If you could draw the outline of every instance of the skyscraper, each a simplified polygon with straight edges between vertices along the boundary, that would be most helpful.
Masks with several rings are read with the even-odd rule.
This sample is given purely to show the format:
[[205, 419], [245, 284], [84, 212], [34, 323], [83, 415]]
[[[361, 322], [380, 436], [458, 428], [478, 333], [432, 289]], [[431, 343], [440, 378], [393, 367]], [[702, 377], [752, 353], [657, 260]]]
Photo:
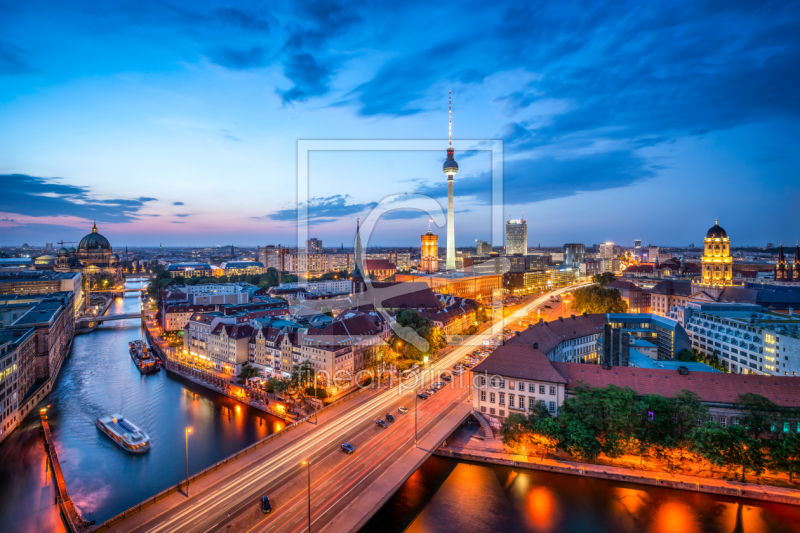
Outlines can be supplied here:
[[317, 254], [321, 252], [322, 248], [322, 241], [316, 238], [312, 238], [306, 241], [306, 252], [310, 254]]
[[518, 254], [523, 255], [527, 255], [527, 227], [526, 220], [522, 219], [516, 220], [507, 220], [506, 227], [506, 255], [513, 255]]
[[614, 255], [614, 243], [609, 241], [599, 244], [599, 251], [598, 258], [603, 259], [613, 259]]
[[489, 255], [492, 251], [492, 246], [487, 242], [478, 240], [476, 245], [476, 249], [477, 255]]
[[575, 267], [585, 262], [585, 247], [583, 244], [573, 243], [564, 244], [565, 266]]
[[458, 171], [459, 167], [454, 158], [454, 150], [452, 146], [452, 110], [451, 95], [452, 91], [449, 91], [449, 142], [447, 152], [447, 158], [443, 166], [443, 172], [446, 174], [448, 182], [448, 203], [447, 226], [447, 239], [446, 270], [456, 270], [456, 259], [454, 233], [454, 216], [453, 185], [454, 177]]
[[421, 251], [420, 270], [429, 273], [438, 272], [438, 236], [433, 234], [430, 228], [430, 222], [427, 233], [421, 236]]
[[635, 240], [634, 243], [634, 257], [635, 257], [637, 261], [641, 262], [641, 240]]

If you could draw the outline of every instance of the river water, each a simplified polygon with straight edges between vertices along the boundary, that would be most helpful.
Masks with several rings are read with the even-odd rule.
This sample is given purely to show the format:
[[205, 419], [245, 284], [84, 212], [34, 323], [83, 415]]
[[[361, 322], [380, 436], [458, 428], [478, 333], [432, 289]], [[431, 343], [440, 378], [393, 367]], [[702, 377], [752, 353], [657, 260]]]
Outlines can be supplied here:
[[359, 533], [389, 533], [393, 532], [430, 533], [508, 532], [555, 533], [698, 533], [702, 532], [763, 533], [800, 532], [800, 507], [724, 497], [694, 492], [665, 489], [500, 466], [466, 462], [433, 456], [414, 473], [362, 529]]
[[[41, 407], [49, 405], [48, 416], [70, 496], [85, 517], [100, 523], [185, 478], [185, 427], [191, 427], [193, 431], [189, 438], [189, 471], [193, 474], [283, 428], [283, 421], [188, 381], [168, 375], [164, 370], [155, 375], [143, 376], [136, 369], [128, 353], [128, 342], [142, 337], [139, 319], [108, 322], [94, 332], [76, 337], [69, 357], [64, 364], [53, 392], [43, 402]], [[0, 531], [28, 532], [63, 531], [52, 488], [52, 478], [47, 471], [37, 408], [0, 447]], [[142, 455], [129, 454], [94, 427], [97, 418], [119, 412], [147, 432], [151, 438], [151, 451]], [[140, 309], [141, 299], [136, 292], [113, 301], [108, 314], [134, 313]], [[128, 288], [142, 287], [147, 282], [128, 282]]]

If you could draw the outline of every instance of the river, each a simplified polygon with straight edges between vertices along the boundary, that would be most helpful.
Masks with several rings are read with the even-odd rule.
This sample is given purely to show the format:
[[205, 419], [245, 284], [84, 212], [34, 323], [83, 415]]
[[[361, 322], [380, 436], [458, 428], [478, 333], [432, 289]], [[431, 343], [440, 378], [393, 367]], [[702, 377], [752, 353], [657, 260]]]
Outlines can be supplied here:
[[[128, 353], [128, 341], [141, 338], [140, 320], [109, 321], [92, 333], [75, 337], [71, 353], [64, 364], [53, 391], [41, 404], [48, 406], [48, 416], [70, 495], [85, 518], [100, 523], [185, 478], [185, 427], [194, 429], [189, 438], [189, 471], [193, 474], [283, 428], [283, 421], [188, 381], [170, 375], [164, 370], [155, 375], [143, 376], [136, 369]], [[52, 478], [47, 471], [37, 408], [0, 446], [0, 531], [28, 532], [63, 531], [52, 488]], [[151, 451], [142, 455], [129, 454], [94, 427], [97, 417], [120, 412], [151, 436]], [[113, 302], [107, 314], [135, 313], [141, 308], [139, 293], [129, 293]], [[129, 282], [127, 288], [143, 287], [145, 282]]]
[[433, 455], [413, 474], [362, 529], [359, 533], [389, 533], [394, 532], [431, 533], [507, 532], [556, 533], [698, 533], [702, 532], [763, 533], [800, 532], [800, 507], [659, 488], [493, 465], [465, 462]]

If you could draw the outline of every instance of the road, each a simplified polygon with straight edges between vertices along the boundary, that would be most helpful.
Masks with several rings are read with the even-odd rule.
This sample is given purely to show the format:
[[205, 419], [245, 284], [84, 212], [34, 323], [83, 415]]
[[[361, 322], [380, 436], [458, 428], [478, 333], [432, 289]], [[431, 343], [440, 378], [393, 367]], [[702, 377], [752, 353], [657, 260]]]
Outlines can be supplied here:
[[[223, 531], [248, 533], [273, 531], [290, 532], [305, 531], [308, 527], [307, 470], [301, 463], [308, 460], [311, 470], [311, 518], [313, 531], [318, 531], [367, 491], [396, 460], [414, 446], [415, 426], [415, 394], [401, 385], [384, 390], [363, 400], [356, 400], [340, 415], [324, 422], [299, 440], [283, 445], [271, 455], [254, 463], [167, 511], [132, 529], [127, 529], [123, 523], [113, 528], [117, 531], [135, 531], [140, 533], [201, 532]], [[460, 404], [467, 401], [470, 390], [466, 376], [460, 382], [455, 381], [426, 400], [418, 400], [416, 404], [417, 431], [420, 438]], [[464, 344], [437, 361], [427, 380], [452, 366], [475, 347]], [[532, 300], [505, 318], [498, 328], [522, 318], [549, 299], [549, 295], [575, 289], [571, 286]], [[260, 512], [260, 497], [268, 493], [274, 510], [266, 516]], [[386, 413], [392, 413], [396, 421], [383, 430], [374, 421], [385, 417]], [[357, 451], [350, 456], [339, 449], [342, 442], [351, 442]], [[409, 409], [408, 414], [400, 414], [397, 409], [403, 405]]]

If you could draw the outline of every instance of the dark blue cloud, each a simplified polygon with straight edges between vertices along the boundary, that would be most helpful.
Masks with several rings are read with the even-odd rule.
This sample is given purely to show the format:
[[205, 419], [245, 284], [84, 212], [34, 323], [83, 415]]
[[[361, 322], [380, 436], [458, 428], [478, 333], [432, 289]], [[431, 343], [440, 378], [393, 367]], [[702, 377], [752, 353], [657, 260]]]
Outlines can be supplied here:
[[[331, 221], [343, 217], [352, 216], [374, 208], [377, 204], [376, 202], [364, 203], [348, 204], [347, 201], [350, 197], [346, 195], [334, 195], [334, 196], [319, 198], [312, 198], [308, 205], [309, 221], [318, 223]], [[297, 220], [297, 208], [288, 208], [271, 213], [262, 218], [278, 221], [287, 221], [292, 222]]]
[[1, 39], [0, 40], [0, 76], [7, 75], [13, 75], [30, 73], [34, 70], [26, 65], [22, 57], [29, 53]]
[[233, 70], [243, 70], [266, 66], [268, 63], [268, 58], [266, 53], [266, 49], [260, 46], [252, 46], [241, 49], [225, 46], [207, 51], [207, 54], [210, 60], [217, 64]]
[[70, 185], [60, 182], [61, 178], [44, 178], [18, 174], [0, 175], [3, 193], [0, 197], [0, 211], [36, 217], [49, 216], [74, 216], [87, 219], [96, 219], [103, 222], [127, 222], [137, 219], [140, 210], [148, 203], [157, 200], [148, 196], [135, 199], [99, 199], [92, 195], [88, 187]]
[[183, 206], [184, 204], [184, 202], [177, 201], [179, 202], [173, 202], [172, 206]]
[[173, 216], [184, 218], [187, 217], [191, 216], [189, 215], [191, 214], [177, 214]]
[[[658, 168], [630, 151], [613, 151], [561, 159], [551, 156], [511, 160], [504, 163], [503, 199], [504, 205], [521, 205], [558, 198], [569, 197], [580, 193], [628, 186], [655, 177]], [[491, 174], [485, 173], [475, 176], [457, 177], [454, 185], [456, 194], [460, 197], [473, 197], [478, 203], [491, 204]], [[444, 180], [431, 185], [421, 185], [415, 192], [438, 198], [447, 197], [447, 185]]]

